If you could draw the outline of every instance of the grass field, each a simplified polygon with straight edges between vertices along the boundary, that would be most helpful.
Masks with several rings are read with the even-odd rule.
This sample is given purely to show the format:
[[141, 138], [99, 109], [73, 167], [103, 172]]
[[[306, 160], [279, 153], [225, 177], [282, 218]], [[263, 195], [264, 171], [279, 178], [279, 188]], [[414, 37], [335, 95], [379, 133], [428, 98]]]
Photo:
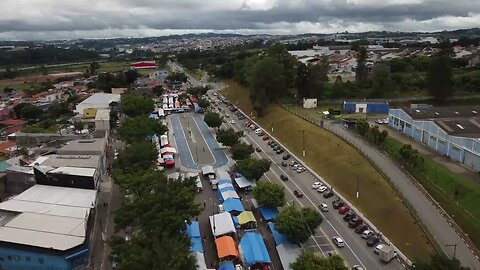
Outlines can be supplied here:
[[[342, 104], [319, 104], [317, 108], [306, 109], [298, 105], [290, 104], [286, 105], [288, 109], [296, 113], [304, 116], [309, 119], [313, 122], [318, 123], [322, 119], [326, 118], [323, 113], [324, 111], [328, 111], [329, 107], [335, 110], [342, 110]], [[365, 119], [366, 116], [368, 120], [369, 119], [374, 119], [385, 118], [389, 115], [375, 115], [355, 114], [342, 114], [337, 117], [344, 119]]]
[[[399, 249], [412, 259], [414, 255], [412, 249], [404, 243], [417, 242], [417, 257], [427, 260], [434, 251], [434, 248], [413, 216], [389, 184], [377, 170], [355, 149], [334, 135], [296, 116], [277, 106], [272, 105], [264, 117], [256, 119], [263, 128], [270, 130], [273, 123], [274, 130], [273, 135], [299, 157], [302, 153], [302, 143], [300, 130], [305, 130], [306, 150], [306, 156], [303, 160], [314, 170], [366, 215], [388, 238], [396, 244]], [[224, 95], [232, 101], [236, 101], [238, 96], [238, 106], [247, 113], [253, 112], [247, 89], [241, 87], [234, 82], [229, 81], [229, 87], [224, 91]], [[360, 197], [356, 200], [356, 186], [357, 176], [360, 184]]]
[[[428, 158], [425, 158], [423, 170], [409, 169], [409, 170], [428, 192], [443, 208], [469, 236], [476, 246], [480, 248], [480, 186], [467, 179], [461, 178], [436, 162]], [[394, 139], [388, 137], [384, 145], [385, 151], [393, 158], [400, 162], [401, 159], [397, 151], [403, 144]]]

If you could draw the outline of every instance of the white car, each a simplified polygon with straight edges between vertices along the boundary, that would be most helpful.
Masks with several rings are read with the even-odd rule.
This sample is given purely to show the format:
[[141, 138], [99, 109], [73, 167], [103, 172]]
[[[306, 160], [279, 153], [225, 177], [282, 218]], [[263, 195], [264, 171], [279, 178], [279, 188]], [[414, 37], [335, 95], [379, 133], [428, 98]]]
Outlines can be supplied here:
[[374, 251], [375, 254], [379, 254], [381, 248], [383, 248], [384, 244], [377, 244], [379, 245], [375, 246]]
[[342, 238], [338, 236], [334, 236], [332, 239], [335, 245], [339, 248], [341, 248], [345, 246], [345, 243]]
[[325, 186], [321, 186], [317, 188], [317, 192], [322, 193], [326, 191], [327, 189], [327, 187]]
[[364, 239], [367, 239], [375, 234], [374, 233], [374, 232], [370, 230], [366, 230], [362, 233], [361, 237]]
[[230, 124], [235, 124], [235, 122], [236, 121], [232, 120], [231, 119]]
[[321, 203], [319, 206], [320, 209], [324, 212], [328, 212], [328, 205], [324, 203]]
[[295, 170], [296, 170], [301, 166], [299, 164], [295, 164], [291, 167]]
[[312, 186], [313, 189], [317, 189], [321, 186], [324, 185], [320, 182], [315, 182]]
[[299, 166], [296, 170], [298, 172], [296, 173], [301, 173], [306, 170], [304, 167]]

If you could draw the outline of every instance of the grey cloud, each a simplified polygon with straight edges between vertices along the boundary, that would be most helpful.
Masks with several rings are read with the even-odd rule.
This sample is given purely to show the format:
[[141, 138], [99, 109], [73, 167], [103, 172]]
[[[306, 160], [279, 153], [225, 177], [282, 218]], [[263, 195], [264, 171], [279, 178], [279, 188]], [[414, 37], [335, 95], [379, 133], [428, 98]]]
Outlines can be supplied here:
[[[362, 23], [376, 25], [380, 28], [388, 30], [399, 30], [401, 22], [408, 20], [422, 22], [445, 16], [462, 17], [467, 17], [473, 14], [480, 14], [480, 1], [462, 0], [453, 1], [443, 0], [425, 0], [417, 4], [378, 5], [374, 6], [349, 3], [345, 0], [278, 0], [276, 6], [267, 10], [255, 10], [251, 8], [245, 8], [245, 1], [232, 2], [232, 7], [219, 7], [208, 3], [220, 3], [220, 1], [174, 0], [155, 1], [151, 0], [109, 0], [125, 12], [102, 10], [68, 10], [68, 4], [61, 5], [63, 9], [57, 10], [47, 4], [33, 8], [45, 10], [45, 17], [38, 17], [23, 16], [22, 12], [18, 12], [18, 17], [0, 18], [0, 39], [15, 36], [26, 36], [20, 32], [36, 33], [41, 37], [50, 32], [60, 34], [64, 34], [70, 31], [100, 33], [106, 33], [110, 32], [118, 34], [121, 29], [132, 31], [139, 29], [138, 33], [142, 33], [141, 29], [162, 30], [166, 29], [189, 30], [224, 30], [233, 31], [238, 30], [247, 31], [264, 30], [265, 26], [282, 24], [292, 28], [299, 23], [324, 24], [335, 23], [347, 28], [351, 25]], [[0, 1], [0, 14], [3, 5]], [[25, 7], [19, 6], [19, 10]], [[81, 2], [86, 0], [76, 0]]]

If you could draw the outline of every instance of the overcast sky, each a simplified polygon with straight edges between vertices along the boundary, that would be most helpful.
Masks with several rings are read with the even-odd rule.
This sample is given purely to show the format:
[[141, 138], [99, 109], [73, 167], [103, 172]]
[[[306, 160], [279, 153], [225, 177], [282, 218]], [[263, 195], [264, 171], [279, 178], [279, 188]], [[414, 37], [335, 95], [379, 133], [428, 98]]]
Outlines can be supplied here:
[[133, 37], [154, 36], [174, 34], [213, 32], [226, 33], [255, 34], [259, 33], [274, 34], [356, 32], [375, 30], [424, 31], [449, 30], [463, 28], [480, 27], [480, 0], [0, 0], [0, 40], [72, 39], [78, 38]]

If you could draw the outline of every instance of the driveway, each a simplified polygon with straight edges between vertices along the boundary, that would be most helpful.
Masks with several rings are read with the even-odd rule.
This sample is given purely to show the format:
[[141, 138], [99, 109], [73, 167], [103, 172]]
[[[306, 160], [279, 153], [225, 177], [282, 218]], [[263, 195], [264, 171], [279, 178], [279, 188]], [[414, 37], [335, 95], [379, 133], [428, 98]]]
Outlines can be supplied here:
[[417, 187], [412, 181], [410, 177], [403, 171], [383, 153], [346, 129], [341, 124], [326, 123], [325, 127], [339, 136], [345, 138], [353, 144], [371, 160], [389, 178], [391, 182], [401, 194], [415, 209], [417, 215], [435, 239], [445, 254], [453, 258], [454, 249], [445, 245], [457, 244], [455, 257], [465, 266], [475, 269], [480, 269], [480, 262], [456, 231], [450, 225], [448, 220], [441, 213], [438, 206], [432, 203]]

